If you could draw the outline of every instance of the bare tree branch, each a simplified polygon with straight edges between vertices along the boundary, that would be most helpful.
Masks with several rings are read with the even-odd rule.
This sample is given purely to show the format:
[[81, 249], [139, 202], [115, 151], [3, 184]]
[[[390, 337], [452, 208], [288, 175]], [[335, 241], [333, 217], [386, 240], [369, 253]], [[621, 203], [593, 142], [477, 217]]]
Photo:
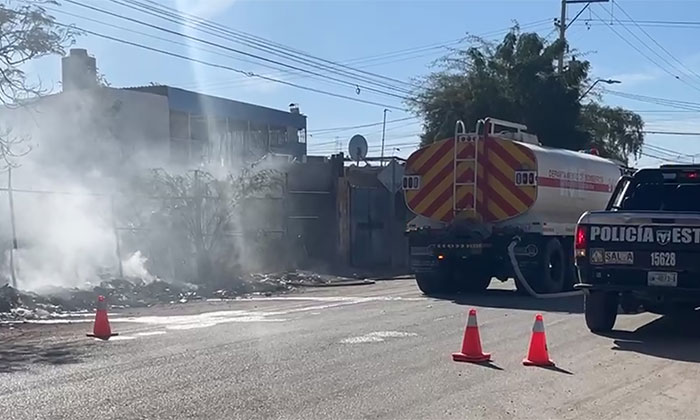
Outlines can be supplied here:
[[[66, 47], [72, 44], [79, 31], [72, 27], [58, 24], [53, 16], [49, 15], [43, 5], [59, 5], [55, 0], [33, 0], [11, 1], [0, 3], [0, 104], [6, 107], [17, 107], [46, 93], [38, 82], [30, 82], [21, 67], [32, 60], [52, 54], [63, 55]], [[12, 137], [11, 126], [0, 130], [0, 161], [9, 165], [12, 159], [27, 153], [28, 149], [19, 153], [13, 149], [25, 140]]]

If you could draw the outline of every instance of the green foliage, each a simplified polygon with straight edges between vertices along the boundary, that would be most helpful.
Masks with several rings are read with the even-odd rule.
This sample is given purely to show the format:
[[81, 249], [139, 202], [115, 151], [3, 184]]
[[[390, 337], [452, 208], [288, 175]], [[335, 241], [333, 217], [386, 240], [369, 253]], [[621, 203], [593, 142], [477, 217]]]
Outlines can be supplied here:
[[583, 106], [580, 127], [591, 136], [590, 145], [597, 148], [603, 156], [614, 158], [626, 163], [628, 156], [640, 157], [644, 139], [644, 123], [641, 117], [637, 114], [619, 107], [606, 107], [592, 102]]
[[562, 74], [557, 73], [555, 63], [565, 45], [559, 42], [549, 43], [535, 33], [521, 33], [516, 25], [498, 45], [477, 39], [477, 46], [464, 50], [442, 60], [442, 68], [426, 77], [408, 105], [424, 120], [422, 145], [453, 136], [455, 122], [461, 118], [471, 129], [477, 120], [488, 116], [526, 124], [531, 132], [536, 133], [543, 145], [577, 150], [596, 145], [609, 156], [626, 161], [626, 153], [639, 153], [643, 139], [641, 128], [643, 124], [639, 116], [628, 111], [595, 105], [581, 107], [580, 97], [589, 84], [590, 62], [573, 59], [569, 60]]

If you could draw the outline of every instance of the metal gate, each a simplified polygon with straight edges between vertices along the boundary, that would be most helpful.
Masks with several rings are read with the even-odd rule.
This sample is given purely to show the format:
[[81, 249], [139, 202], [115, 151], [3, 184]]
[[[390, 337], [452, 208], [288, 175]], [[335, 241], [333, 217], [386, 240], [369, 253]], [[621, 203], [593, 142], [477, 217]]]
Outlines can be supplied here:
[[390, 214], [386, 191], [381, 188], [351, 187], [350, 206], [351, 263], [354, 267], [374, 267], [387, 266], [391, 264], [389, 237], [386, 231], [387, 225], [387, 218]]

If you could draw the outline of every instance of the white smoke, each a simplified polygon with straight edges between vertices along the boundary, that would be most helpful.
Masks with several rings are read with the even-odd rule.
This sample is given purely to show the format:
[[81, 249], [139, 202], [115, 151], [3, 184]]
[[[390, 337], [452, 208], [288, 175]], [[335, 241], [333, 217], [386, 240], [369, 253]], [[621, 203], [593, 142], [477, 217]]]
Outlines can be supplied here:
[[[152, 168], [165, 168], [172, 173], [183, 172], [186, 168], [169, 166], [172, 155], [169, 106], [165, 96], [133, 91], [107, 88], [91, 91], [72, 91], [41, 99], [39, 104], [11, 110], [0, 110], [0, 130], [10, 127], [17, 136], [27, 137], [32, 152], [14, 161], [18, 165], [12, 172], [18, 251], [14, 254], [18, 288], [37, 291], [57, 287], [80, 287], [99, 283], [102, 278], [117, 275], [120, 256], [125, 276], [139, 278], [149, 283], [156, 278], [147, 268], [149, 261], [138, 249], [148, 250], [137, 243], [131, 250], [122, 245], [119, 257], [112, 211], [112, 199], [117, 207], [132, 194], [126, 183], [132, 175], [142, 174]], [[279, 200], [272, 200], [273, 206], [259, 200], [262, 204], [233, 221], [237, 233], [233, 240], [241, 251], [240, 260], [250, 269], [260, 269], [264, 264], [260, 251], [245, 244], [240, 232], [246, 230], [266, 229], [280, 232], [282, 228], [269, 222], [283, 219], [276, 214], [268, 215], [267, 210], [279, 210]], [[0, 191], [0, 251], [4, 252], [0, 275], [0, 279], [10, 279], [8, 250], [11, 243], [10, 220], [7, 192]], [[177, 272], [180, 263], [189, 261], [189, 256], [148, 255], [159, 269], [165, 264], [171, 264], [171, 272], [155, 271], [167, 280]], [[222, 169], [220, 161], [218, 170], [208, 167], [199, 168], [218, 176], [235, 169], [230, 162]], [[284, 168], [283, 164], [273, 160], [259, 161], [256, 169]], [[128, 229], [119, 229], [120, 238], [130, 238], [138, 242]], [[0, 174], [0, 186], [7, 187], [7, 172]], [[266, 192], [263, 196], [277, 195], [281, 192]]]
[[157, 279], [149, 273], [146, 267], [146, 264], [148, 260], [139, 250], [131, 254], [127, 259], [122, 262], [122, 268], [124, 276], [130, 278], [137, 278], [147, 283], [149, 283]]
[[[103, 277], [116, 274], [118, 263], [116, 236], [112, 218], [110, 195], [116, 193], [123, 180], [116, 175], [129, 176], [131, 171], [157, 161], [148, 161], [134, 154], [131, 160], [133, 166], [120, 168], [117, 163], [129, 146], [115, 141], [114, 129], [123, 124], [124, 113], [114, 104], [119, 102], [120, 91], [106, 90], [93, 93], [72, 92], [42, 99], [40, 104], [22, 108], [2, 111], [2, 125], [12, 128], [13, 135], [25, 137], [32, 149], [28, 154], [14, 160], [16, 167], [12, 169], [12, 179], [16, 228], [18, 247], [14, 257], [18, 288], [37, 291], [58, 287], [81, 287], [99, 283]], [[0, 201], [0, 237], [5, 256], [0, 274], [3, 279], [10, 279], [8, 252], [11, 242], [9, 204], [7, 192], [1, 192]], [[146, 280], [151, 278], [142, 263], [135, 276]], [[0, 177], [0, 186], [7, 187], [8, 174], [6, 170]], [[125, 259], [129, 267], [138, 267], [140, 260]], [[118, 98], [107, 96], [112, 91]]]
[[[15, 272], [18, 278], [18, 285], [24, 290], [37, 290], [54, 286], [75, 287], [98, 281], [101, 269], [113, 267], [116, 261], [114, 236], [104, 215], [109, 215], [108, 208], [93, 197], [78, 195], [86, 190], [76, 190], [77, 195], [46, 195], [15, 193], [15, 216], [19, 247], [15, 254]], [[4, 211], [1, 216], [6, 221], [9, 211]], [[15, 171], [21, 173], [21, 169]]]

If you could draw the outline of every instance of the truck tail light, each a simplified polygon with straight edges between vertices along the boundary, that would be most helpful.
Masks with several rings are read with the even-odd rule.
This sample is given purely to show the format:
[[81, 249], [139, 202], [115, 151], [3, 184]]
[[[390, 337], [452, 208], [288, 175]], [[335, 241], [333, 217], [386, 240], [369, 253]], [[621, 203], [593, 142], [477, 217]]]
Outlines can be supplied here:
[[575, 235], [575, 242], [574, 246], [575, 252], [575, 257], [586, 257], [587, 237], [587, 230], [586, 226], [582, 225], [577, 225]]

